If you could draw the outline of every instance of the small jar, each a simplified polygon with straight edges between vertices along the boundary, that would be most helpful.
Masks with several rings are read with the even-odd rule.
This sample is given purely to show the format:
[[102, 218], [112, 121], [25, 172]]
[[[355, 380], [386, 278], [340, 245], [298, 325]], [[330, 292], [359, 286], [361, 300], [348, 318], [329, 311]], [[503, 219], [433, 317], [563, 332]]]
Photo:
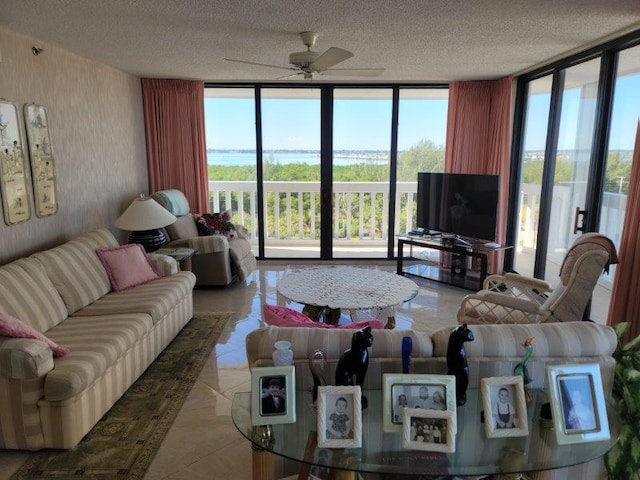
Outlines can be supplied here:
[[272, 355], [274, 366], [285, 366], [292, 365], [293, 361], [293, 352], [290, 348], [291, 346], [291, 342], [285, 340], [281, 340], [274, 343], [275, 350]]

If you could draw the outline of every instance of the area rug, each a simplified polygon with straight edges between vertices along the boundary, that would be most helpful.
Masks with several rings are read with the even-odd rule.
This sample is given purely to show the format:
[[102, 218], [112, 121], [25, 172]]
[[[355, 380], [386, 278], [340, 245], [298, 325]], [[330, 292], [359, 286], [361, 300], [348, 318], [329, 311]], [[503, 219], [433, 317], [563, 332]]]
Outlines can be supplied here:
[[10, 480], [33, 480], [40, 479], [67, 480], [73, 478], [85, 480], [141, 480], [144, 475], [200, 373], [207, 359], [230, 317], [230, 313], [195, 313], [193, 317], [177, 336], [120, 399], [81, 441], [74, 450], [46, 450], [32, 454]]

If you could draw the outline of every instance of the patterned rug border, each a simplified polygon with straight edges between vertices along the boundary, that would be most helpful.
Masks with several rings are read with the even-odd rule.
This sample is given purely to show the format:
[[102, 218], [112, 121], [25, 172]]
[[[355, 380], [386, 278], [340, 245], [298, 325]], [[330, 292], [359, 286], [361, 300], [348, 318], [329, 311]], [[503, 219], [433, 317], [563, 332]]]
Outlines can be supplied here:
[[119, 480], [141, 480], [145, 474], [198, 378], [213, 348], [216, 344], [234, 312], [194, 312], [193, 317], [174, 339], [147, 369], [81, 441], [75, 449], [67, 451], [53, 450], [44, 450], [32, 454], [16, 472], [11, 476], [9, 480], [61, 480], [69, 478], [69, 472], [54, 471], [47, 473], [46, 468], [39, 467], [58, 457], [82, 448], [85, 444], [91, 441], [92, 433], [107, 421], [111, 412], [139, 382], [143, 381], [148, 372], [153, 368], [154, 364], [158, 365], [174, 352], [170, 349], [192, 329], [203, 328], [199, 324], [206, 321], [216, 320], [211, 326], [207, 336], [201, 338], [201, 345], [191, 351], [194, 355], [186, 374], [180, 376], [180, 389], [173, 395], [169, 404], [156, 423], [151, 434], [145, 441], [139, 452], [131, 459], [133, 464], [115, 466], [109, 471], [104, 471], [99, 474], [85, 473], [83, 469], [76, 469], [73, 476], [85, 480], [104, 480], [117, 478]]

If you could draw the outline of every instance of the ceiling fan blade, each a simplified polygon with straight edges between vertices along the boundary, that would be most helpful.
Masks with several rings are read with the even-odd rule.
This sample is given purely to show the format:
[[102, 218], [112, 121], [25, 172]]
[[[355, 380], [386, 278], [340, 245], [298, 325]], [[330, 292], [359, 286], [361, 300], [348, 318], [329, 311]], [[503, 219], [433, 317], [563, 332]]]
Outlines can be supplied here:
[[355, 68], [353, 69], [328, 69], [318, 73], [325, 75], [344, 76], [376, 77], [380, 75], [385, 72], [385, 68]]
[[309, 67], [313, 70], [319, 72], [326, 70], [335, 65], [352, 57], [353, 57], [353, 53], [336, 47], [331, 47], [318, 57]]
[[305, 72], [301, 71], [298, 72], [282, 76], [276, 78], [276, 80], [280, 80], [283, 79], [297, 76], [302, 75], [304, 75]]
[[232, 62], [240, 63], [259, 66], [289, 70], [297, 70], [297, 68], [291, 67], [284, 67], [275, 65], [259, 63], [234, 59], [226, 58], [224, 58], [224, 60]]

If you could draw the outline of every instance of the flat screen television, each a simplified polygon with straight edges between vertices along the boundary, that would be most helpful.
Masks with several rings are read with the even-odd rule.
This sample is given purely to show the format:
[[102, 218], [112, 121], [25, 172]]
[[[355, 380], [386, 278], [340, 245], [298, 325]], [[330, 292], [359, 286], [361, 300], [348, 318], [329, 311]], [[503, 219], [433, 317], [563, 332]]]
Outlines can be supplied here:
[[418, 176], [417, 205], [417, 226], [423, 230], [478, 239], [495, 241], [499, 187], [499, 180], [497, 175], [454, 174], [443, 173], [419, 172]]

